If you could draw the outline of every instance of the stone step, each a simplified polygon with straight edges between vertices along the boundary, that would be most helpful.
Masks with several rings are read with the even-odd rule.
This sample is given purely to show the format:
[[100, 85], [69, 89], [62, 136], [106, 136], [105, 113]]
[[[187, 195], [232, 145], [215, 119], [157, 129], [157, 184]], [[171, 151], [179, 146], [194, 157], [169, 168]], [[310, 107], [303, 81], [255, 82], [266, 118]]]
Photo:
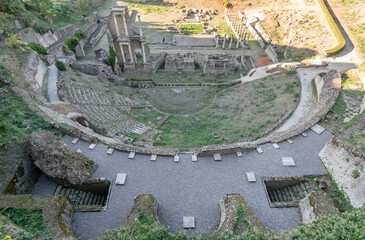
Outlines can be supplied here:
[[61, 189], [62, 191], [62, 186], [60, 185], [58, 185], [54, 193], [54, 195], [60, 195]]

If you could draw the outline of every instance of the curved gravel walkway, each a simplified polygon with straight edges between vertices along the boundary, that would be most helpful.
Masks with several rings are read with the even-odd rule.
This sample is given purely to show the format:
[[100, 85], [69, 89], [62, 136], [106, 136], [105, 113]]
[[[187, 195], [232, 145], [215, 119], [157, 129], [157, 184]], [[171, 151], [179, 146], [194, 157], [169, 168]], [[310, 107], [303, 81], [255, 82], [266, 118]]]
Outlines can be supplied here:
[[[156, 198], [159, 204], [158, 210], [161, 223], [170, 228], [171, 232], [182, 231], [182, 216], [195, 216], [196, 222], [196, 227], [192, 232], [198, 233], [214, 231], [219, 222], [220, 214], [218, 203], [227, 193], [239, 193], [243, 195], [252, 211], [266, 226], [276, 231], [297, 227], [300, 220], [298, 208], [270, 208], [268, 202], [261, 177], [268, 176], [308, 175], [328, 173], [318, 157], [318, 153], [327, 141], [333, 137], [328, 131], [318, 135], [309, 129], [307, 137], [298, 136], [293, 138], [294, 143], [290, 144], [286, 142], [279, 143], [280, 148], [275, 150], [271, 144], [260, 145], [264, 152], [260, 155], [256, 150], [243, 152], [243, 157], [238, 157], [234, 154], [222, 155], [222, 162], [214, 161], [212, 156], [198, 158], [198, 162], [191, 162], [191, 153], [180, 154], [180, 163], [174, 163], [172, 157], [158, 157], [157, 162], [150, 161], [150, 156], [137, 154], [133, 160], [127, 158], [129, 153], [114, 151], [113, 155], [107, 155], [107, 146], [99, 143], [93, 151], [88, 149], [89, 143], [80, 140], [76, 145], [71, 143], [73, 137], [67, 135], [63, 137], [63, 141], [74, 150], [80, 149], [83, 153], [96, 161], [99, 165], [92, 178], [105, 177], [114, 181], [118, 173], [127, 173], [127, 178], [125, 186], [117, 186], [112, 184], [107, 210], [99, 212], [75, 212], [73, 222], [74, 233], [81, 239], [89, 239], [101, 236], [103, 232], [120, 227], [123, 221], [127, 217], [132, 206], [134, 197], [143, 193], [152, 193]], [[36, 185], [33, 194], [44, 195], [53, 194], [55, 187], [47, 178], [43, 177]], [[281, 163], [281, 157], [292, 156], [297, 167], [284, 167]], [[257, 181], [256, 183], [247, 183], [246, 172], [254, 171]]]

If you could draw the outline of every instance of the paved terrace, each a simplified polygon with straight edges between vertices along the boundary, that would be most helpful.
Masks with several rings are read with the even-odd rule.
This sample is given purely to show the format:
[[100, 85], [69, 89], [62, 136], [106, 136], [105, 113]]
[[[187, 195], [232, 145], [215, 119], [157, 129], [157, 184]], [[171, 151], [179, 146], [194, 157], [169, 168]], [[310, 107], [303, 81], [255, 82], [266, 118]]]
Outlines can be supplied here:
[[[299, 208], [270, 208], [268, 202], [261, 177], [268, 176], [278, 176], [328, 174], [317, 154], [328, 140], [333, 136], [325, 130], [320, 136], [311, 130], [307, 130], [308, 137], [298, 136], [292, 138], [294, 143], [282, 142], [278, 144], [280, 148], [276, 149], [270, 144], [260, 145], [264, 153], [259, 154], [256, 150], [243, 152], [243, 157], [238, 157], [234, 154], [222, 155], [222, 162], [214, 161], [213, 156], [199, 157], [197, 162], [191, 162], [191, 154], [180, 154], [180, 163], [175, 163], [172, 157], [158, 157], [156, 161], [150, 161], [151, 156], [136, 154], [135, 159], [128, 159], [129, 153], [116, 151], [111, 155], [107, 154], [108, 146], [99, 143], [93, 151], [88, 148], [90, 144], [81, 140], [76, 144], [71, 143], [73, 137], [66, 135], [62, 140], [74, 150], [80, 149], [83, 153], [97, 162], [99, 166], [92, 177], [105, 177], [113, 180], [107, 210], [99, 212], [74, 212], [73, 229], [75, 234], [82, 239], [88, 239], [102, 236], [102, 233], [110, 229], [118, 228], [130, 212], [135, 196], [144, 193], [152, 193], [156, 198], [159, 204], [158, 211], [161, 223], [170, 228], [171, 232], [182, 231], [182, 216], [195, 216], [196, 227], [192, 232], [198, 233], [215, 231], [220, 219], [220, 211], [218, 203], [227, 193], [239, 193], [243, 195], [252, 211], [266, 226], [276, 231], [288, 229], [297, 227], [300, 220]], [[56, 185], [42, 175], [32, 194], [43, 195], [53, 194]], [[117, 173], [127, 173], [127, 179], [124, 186], [116, 186], [114, 183]], [[282, 166], [281, 157], [293, 157], [296, 164], [295, 168]], [[249, 183], [246, 177], [246, 172], [254, 172], [257, 182]]]

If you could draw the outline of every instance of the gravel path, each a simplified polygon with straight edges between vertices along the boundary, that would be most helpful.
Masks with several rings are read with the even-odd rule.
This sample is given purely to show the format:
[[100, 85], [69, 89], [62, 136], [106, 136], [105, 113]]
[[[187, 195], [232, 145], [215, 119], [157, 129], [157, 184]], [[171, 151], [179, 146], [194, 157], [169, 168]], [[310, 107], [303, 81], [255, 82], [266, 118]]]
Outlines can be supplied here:
[[[150, 161], [150, 156], [137, 154], [134, 160], [128, 159], [128, 153], [115, 151], [111, 156], [106, 154], [107, 146], [99, 143], [93, 151], [88, 149], [89, 143], [80, 140], [76, 145], [71, 144], [73, 137], [66, 135], [62, 140], [74, 150], [80, 149], [83, 153], [96, 161], [99, 165], [92, 178], [105, 177], [114, 181], [117, 173], [127, 173], [127, 178], [125, 186], [117, 186], [112, 184], [107, 210], [99, 212], [75, 212], [73, 223], [74, 233], [82, 239], [89, 239], [100, 236], [109, 229], [114, 229], [119, 227], [127, 216], [133, 204], [133, 198], [142, 193], [152, 193], [156, 198], [159, 204], [158, 210], [161, 223], [170, 228], [171, 232], [182, 231], [182, 217], [188, 215], [195, 216], [196, 224], [195, 233], [213, 232], [220, 220], [220, 213], [218, 202], [228, 193], [239, 193], [243, 195], [255, 215], [268, 227], [276, 231], [297, 227], [300, 218], [298, 208], [270, 208], [268, 202], [261, 177], [268, 176], [276, 176], [326, 174], [327, 172], [317, 155], [326, 142], [333, 136], [327, 132], [318, 135], [309, 130], [306, 138], [299, 136], [293, 138], [294, 144], [283, 142], [279, 143], [280, 149], [274, 149], [271, 144], [261, 145], [265, 153], [259, 154], [256, 150], [243, 152], [243, 157], [239, 158], [234, 154], [222, 155], [222, 162], [215, 162], [212, 156], [198, 158], [198, 162], [191, 162], [191, 154], [180, 154], [180, 163], [174, 163], [172, 157], [158, 157], [156, 162]], [[45, 177], [40, 179], [32, 193], [42, 195], [53, 194], [54, 188]], [[296, 163], [297, 167], [284, 167], [281, 163], [281, 157], [292, 156]], [[248, 183], [245, 173], [253, 170], [258, 181], [254, 183]]]
[[47, 88], [49, 99], [51, 103], [57, 102], [61, 101], [60, 100], [58, 96], [57, 90], [58, 74], [58, 70], [55, 65], [54, 63], [53, 65], [49, 66], [48, 69], [48, 81]]

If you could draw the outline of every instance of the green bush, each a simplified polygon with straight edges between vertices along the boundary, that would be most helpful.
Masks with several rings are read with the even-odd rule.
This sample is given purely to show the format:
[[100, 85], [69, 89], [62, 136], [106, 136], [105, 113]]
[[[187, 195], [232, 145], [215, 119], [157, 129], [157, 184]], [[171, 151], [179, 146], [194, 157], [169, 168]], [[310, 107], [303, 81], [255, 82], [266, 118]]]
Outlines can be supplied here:
[[79, 29], [75, 31], [74, 34], [75, 38], [79, 39], [80, 40], [82, 39], [86, 39], [87, 36], [85, 31], [84, 31], [80, 29]]
[[35, 51], [40, 55], [45, 56], [43, 55], [48, 55], [49, 53], [47, 49], [41, 45], [37, 43], [33, 42], [29, 43], [28, 45], [31, 49]]
[[324, 0], [318, 0], [319, 2], [320, 7], [321, 7], [327, 21], [333, 33], [334, 34], [338, 44], [337, 46], [331, 49], [323, 51], [326, 56], [329, 56], [337, 53], [343, 49], [346, 43], [346, 42], [335, 22], [329, 11], [324, 2]]
[[111, 67], [114, 72], [114, 67], [116, 60], [116, 54], [112, 46], [109, 46], [109, 53], [106, 59], [103, 59], [103, 62], [107, 65]]
[[352, 175], [351, 173], [353, 179], [355, 179], [359, 177], [360, 177], [360, 172], [356, 169], [352, 171]]
[[65, 65], [62, 61], [56, 60], [55, 65], [59, 71], [66, 71], [67, 69]]
[[76, 50], [76, 46], [77, 46], [79, 42], [78, 39], [72, 38], [74, 39], [67, 39], [65, 40], [65, 44], [71, 51], [75, 52]]

